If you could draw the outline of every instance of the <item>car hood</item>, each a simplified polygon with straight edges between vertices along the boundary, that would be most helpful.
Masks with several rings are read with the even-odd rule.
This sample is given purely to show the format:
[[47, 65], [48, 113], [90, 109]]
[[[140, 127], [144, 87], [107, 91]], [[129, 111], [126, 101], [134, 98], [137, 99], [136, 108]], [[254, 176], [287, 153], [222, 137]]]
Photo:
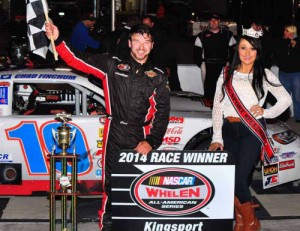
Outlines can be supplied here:
[[171, 94], [170, 95], [171, 111], [180, 111], [207, 112], [211, 112], [211, 108], [209, 106], [205, 106], [205, 100], [204, 100], [202, 95], [195, 93], [191, 92], [179, 91], [173, 91], [169, 93]]

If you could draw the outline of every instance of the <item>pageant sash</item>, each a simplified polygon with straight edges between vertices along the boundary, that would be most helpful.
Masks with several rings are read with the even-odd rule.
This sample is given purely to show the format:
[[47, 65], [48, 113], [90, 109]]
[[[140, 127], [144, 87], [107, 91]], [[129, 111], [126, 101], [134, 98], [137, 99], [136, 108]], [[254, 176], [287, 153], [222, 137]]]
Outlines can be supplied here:
[[[232, 77], [231, 79], [225, 87], [225, 90], [232, 104], [239, 115], [244, 124], [250, 129], [255, 136], [259, 139], [262, 144], [262, 154], [261, 158], [263, 159], [263, 154], [268, 163], [269, 163], [274, 154], [274, 152], [265, 129], [261, 123], [247, 110], [236, 93], [232, 85]], [[226, 78], [224, 79], [229, 78], [228, 73], [228, 67], [225, 67], [224, 71], [225, 77]]]

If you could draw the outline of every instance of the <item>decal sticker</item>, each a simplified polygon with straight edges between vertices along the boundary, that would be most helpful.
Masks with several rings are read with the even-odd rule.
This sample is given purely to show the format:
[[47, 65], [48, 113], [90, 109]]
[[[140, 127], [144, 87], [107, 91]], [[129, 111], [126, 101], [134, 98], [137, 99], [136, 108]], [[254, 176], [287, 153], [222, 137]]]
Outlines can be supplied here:
[[67, 75], [51, 74], [39, 74], [41, 75], [35, 74], [18, 74], [14, 77], [17, 79], [21, 79], [19, 78], [23, 79], [28, 78], [33, 79], [37, 78], [42, 79], [55, 79], [74, 80], [78, 77], [77, 76], [71, 75]]
[[99, 168], [100, 169], [96, 169], [96, 177], [102, 177], [102, 171], [103, 173], [102, 168], [102, 157], [101, 155], [97, 162], [97, 164]]
[[197, 212], [208, 204], [212, 200], [214, 193], [214, 187], [207, 177], [197, 172], [188, 169], [180, 168], [165, 168], [161, 169], [155, 170], [146, 173], [135, 179], [130, 188], [131, 197], [137, 204], [141, 208], [151, 213], [169, 216], [180, 216]]
[[183, 130], [183, 127], [179, 126], [176, 126], [172, 128], [167, 128], [166, 134], [182, 134]]
[[273, 139], [279, 143], [284, 145], [288, 144], [292, 142], [297, 138], [296, 134], [295, 134], [291, 131], [286, 131], [284, 132], [283, 132], [275, 134], [272, 135]]
[[127, 64], [120, 64], [116, 67], [120, 70], [123, 71], [129, 71], [130, 70], [130, 66]]
[[284, 161], [279, 163], [279, 169], [280, 171], [290, 169], [295, 168], [295, 160], [287, 160], [289, 161]]
[[97, 148], [102, 148], [103, 146], [103, 140], [97, 140]]
[[169, 123], [180, 123], [180, 124], [184, 123], [184, 117], [176, 117], [172, 116], [174, 117], [169, 117]]
[[157, 76], [157, 73], [152, 70], [148, 71], [145, 71], [145, 73], [148, 77], [152, 78]]
[[177, 144], [181, 141], [181, 137], [174, 137], [176, 136], [172, 137], [173, 136], [169, 137], [164, 137], [163, 140], [163, 144], [165, 144], [172, 145]]
[[272, 176], [267, 177], [264, 183], [265, 187], [270, 187], [278, 184], [279, 182], [279, 177], [277, 174]]
[[13, 162], [12, 159], [12, 155], [10, 154], [4, 153], [0, 153], [0, 162]]
[[279, 161], [279, 160], [278, 156], [275, 156], [275, 155], [270, 159], [269, 163], [265, 160], [264, 161], [265, 166], [269, 166], [267, 165], [271, 163], [278, 163]]
[[11, 86], [10, 85], [10, 82], [0, 82], [0, 86], [7, 87]]
[[99, 128], [99, 138], [103, 138], [104, 130], [104, 128]]
[[274, 153], [280, 153], [281, 151], [281, 147], [279, 146], [275, 146], [273, 147]]
[[264, 166], [263, 170], [264, 172], [264, 176], [272, 175], [278, 173], [278, 165], [276, 164], [271, 164], [273, 165]]
[[4, 74], [0, 76], [0, 79], [11, 79], [11, 76], [13, 75], [9, 74]]
[[289, 152], [283, 153], [279, 155], [282, 159], [285, 159], [294, 157], [296, 154], [296, 152], [293, 151]]
[[8, 88], [6, 87], [0, 87], [0, 105], [8, 105]]

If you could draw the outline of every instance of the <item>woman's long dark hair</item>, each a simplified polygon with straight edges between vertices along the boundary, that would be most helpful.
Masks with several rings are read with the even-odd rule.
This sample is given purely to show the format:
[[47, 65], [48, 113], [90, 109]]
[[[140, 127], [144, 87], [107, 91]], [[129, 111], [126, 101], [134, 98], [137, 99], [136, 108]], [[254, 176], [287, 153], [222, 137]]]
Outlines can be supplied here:
[[252, 86], [256, 95], [259, 100], [264, 96], [263, 83], [264, 78], [266, 81], [272, 85], [275, 85], [272, 83], [270, 83], [266, 76], [266, 74], [264, 68], [262, 57], [262, 47], [260, 39], [247, 36], [241, 36], [235, 48], [235, 51], [233, 59], [228, 72], [229, 78], [224, 78], [224, 82], [222, 88], [223, 96], [225, 96], [224, 87], [230, 82], [233, 77], [234, 71], [240, 66], [241, 62], [241, 61], [239, 57], [238, 48], [241, 40], [243, 39], [249, 42], [257, 52], [257, 55], [252, 69], [253, 73], [253, 77]]

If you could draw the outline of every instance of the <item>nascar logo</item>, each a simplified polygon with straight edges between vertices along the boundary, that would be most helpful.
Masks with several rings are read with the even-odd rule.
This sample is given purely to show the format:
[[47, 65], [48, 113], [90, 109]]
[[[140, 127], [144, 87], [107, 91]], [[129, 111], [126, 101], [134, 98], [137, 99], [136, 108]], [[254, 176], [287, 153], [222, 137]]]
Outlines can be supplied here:
[[151, 213], [169, 216], [180, 216], [197, 212], [208, 204], [212, 200], [214, 193], [214, 188], [210, 180], [201, 174], [192, 170], [173, 167], [175, 168], [164, 168], [151, 171], [144, 174], [137, 178], [132, 184], [130, 190], [130, 194], [133, 201], [141, 208]]
[[195, 179], [195, 177], [181, 177], [177, 176], [179, 177], [150, 177], [149, 181], [149, 185], [194, 185]]

